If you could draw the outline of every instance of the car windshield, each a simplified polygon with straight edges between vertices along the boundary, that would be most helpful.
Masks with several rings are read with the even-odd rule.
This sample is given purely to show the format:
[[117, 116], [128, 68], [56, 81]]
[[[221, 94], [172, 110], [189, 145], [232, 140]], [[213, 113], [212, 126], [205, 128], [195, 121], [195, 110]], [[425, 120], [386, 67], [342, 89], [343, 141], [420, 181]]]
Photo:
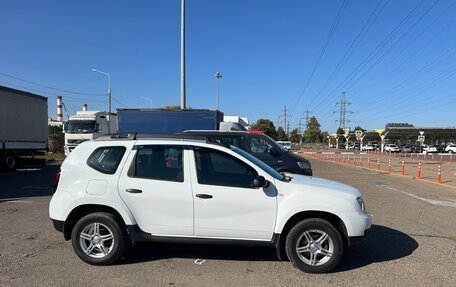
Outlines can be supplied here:
[[231, 149], [235, 152], [246, 158], [255, 164], [275, 179], [283, 181], [285, 178], [285, 176], [279, 173], [275, 170], [266, 164], [250, 154], [236, 147], [232, 146]]
[[95, 121], [68, 121], [65, 125], [65, 132], [68, 133], [92, 133], [96, 132], [97, 128], [97, 125]]

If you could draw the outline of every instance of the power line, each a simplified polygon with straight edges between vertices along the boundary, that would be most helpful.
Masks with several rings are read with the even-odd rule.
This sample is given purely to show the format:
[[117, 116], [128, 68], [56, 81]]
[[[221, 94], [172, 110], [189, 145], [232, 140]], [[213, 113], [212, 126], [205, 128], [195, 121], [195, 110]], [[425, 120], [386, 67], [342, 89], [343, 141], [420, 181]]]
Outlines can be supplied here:
[[359, 73], [364, 66], [371, 61], [380, 50], [384, 48], [389, 41], [400, 31], [405, 24], [418, 10], [423, 4], [427, 0], [421, 0], [409, 14], [401, 20], [399, 24], [379, 43], [376, 47], [343, 81], [335, 88], [316, 106], [313, 108], [315, 109], [334, 96], [337, 91], [347, 82], [351, 79], [358, 73]]
[[[380, 0], [368, 18], [365, 22], [362, 28], [352, 42], [349, 47], [346, 51], [341, 59], [338, 63], [333, 71], [328, 78], [324, 83], [322, 87], [309, 104], [310, 107], [316, 99], [320, 96], [323, 91], [334, 77], [341, 69], [348, 59], [359, 45], [372, 26], [375, 22], [382, 11], [386, 5], [388, 1], [384, 2]], [[376, 13], [382, 3], [384, 3], [380, 10]], [[374, 19], [371, 21], [372, 17]]]
[[0, 76], [1, 75], [17, 80], [31, 84], [54, 90], [62, 92], [75, 94], [82, 95], [101, 96], [107, 96], [103, 94], [79, 92], [72, 91], [58, 88], [56, 88], [42, 84], [34, 82], [27, 80], [14, 76], [4, 73], [0, 72]]
[[371, 64], [369, 68], [356, 79], [348, 88], [349, 89], [354, 85], [364, 76], [374, 67], [378, 64], [377, 63], [385, 57], [401, 40], [405, 38], [410, 31], [428, 14], [435, 6], [441, 0], [438, 0], [434, 2], [432, 6], [427, 9], [418, 19], [415, 23], [414, 23], [398, 38], [383, 54], [379, 56], [375, 62]]
[[[442, 33], [446, 30], [452, 25], [456, 22], [456, 17], [450, 23], [445, 25], [438, 33], [433, 34], [432, 38], [428, 40], [416, 50], [412, 54], [410, 51], [412, 44], [416, 42], [419, 38], [423, 36], [428, 29], [432, 26], [445, 14], [450, 11], [450, 9], [456, 2], [454, 1], [444, 9], [442, 13], [433, 20], [426, 28], [422, 30], [420, 34], [418, 35], [392, 59], [386, 64], [384, 66], [379, 72], [375, 73], [373, 77], [368, 81], [359, 89], [353, 94], [359, 94], [367, 88], [371, 89], [376, 86], [390, 76], [395, 75], [398, 69], [403, 66], [410, 60], [412, 56], [414, 56], [433, 41]], [[388, 73], [381, 79], [377, 81], [373, 84], [369, 84], [372, 80], [382, 74], [386, 68], [391, 67], [391, 64], [399, 58], [406, 50], [408, 57]]]
[[330, 42], [339, 23], [344, 10], [345, 10], [346, 5], [348, 0], [344, 0], [341, 6], [338, 11], [336, 18], [328, 35], [318, 58], [304, 87], [298, 98], [298, 99], [293, 109], [295, 109], [298, 105], [307, 88], [315, 73], [321, 61], [322, 57], [323, 57]]
[[[34, 92], [56, 96], [62, 96], [61, 94], [53, 93], [26, 87], [2, 81], [0, 81], [0, 83], [26, 91], [30, 91]], [[69, 98], [70, 99], [83, 101], [102, 102], [107, 102], [107, 100], [96, 100], [87, 98], [83, 98], [70, 96], [65, 95], [65, 98]]]

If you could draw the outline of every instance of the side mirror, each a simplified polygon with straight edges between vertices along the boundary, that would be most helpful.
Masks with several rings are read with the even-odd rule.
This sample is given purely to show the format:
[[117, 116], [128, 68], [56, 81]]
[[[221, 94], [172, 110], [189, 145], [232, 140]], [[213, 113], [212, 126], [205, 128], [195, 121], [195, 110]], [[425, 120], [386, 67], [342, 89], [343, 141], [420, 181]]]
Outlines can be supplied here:
[[269, 181], [267, 181], [264, 177], [259, 175], [259, 176], [256, 177], [253, 182], [253, 187], [256, 188], [268, 187], [269, 185]]

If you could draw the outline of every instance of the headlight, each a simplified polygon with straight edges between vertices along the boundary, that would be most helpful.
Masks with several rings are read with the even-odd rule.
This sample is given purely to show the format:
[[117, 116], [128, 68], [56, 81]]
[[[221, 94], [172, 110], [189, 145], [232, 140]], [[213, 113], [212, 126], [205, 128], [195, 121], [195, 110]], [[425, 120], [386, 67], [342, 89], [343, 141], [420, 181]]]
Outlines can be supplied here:
[[302, 169], [310, 169], [310, 165], [309, 162], [297, 162], [298, 166]]
[[359, 205], [361, 210], [364, 211], [365, 211], [365, 204], [362, 197], [357, 197], [357, 201]]

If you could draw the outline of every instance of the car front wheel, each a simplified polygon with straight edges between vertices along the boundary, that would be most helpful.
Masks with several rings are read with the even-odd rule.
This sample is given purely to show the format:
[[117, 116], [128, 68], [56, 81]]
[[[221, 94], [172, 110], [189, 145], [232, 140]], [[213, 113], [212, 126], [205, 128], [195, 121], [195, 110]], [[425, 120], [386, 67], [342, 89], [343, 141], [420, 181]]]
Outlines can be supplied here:
[[332, 224], [325, 220], [317, 218], [313, 218], [304, 220], [298, 223], [291, 229], [286, 238], [286, 251], [289, 258], [294, 266], [305, 272], [312, 273], [323, 273], [328, 272], [334, 268], [339, 262], [343, 253], [343, 244], [342, 239], [339, 233]]
[[108, 265], [112, 263], [122, 256], [127, 246], [128, 235], [126, 233], [116, 220], [114, 215], [100, 212], [86, 215], [77, 222], [72, 232], [72, 242], [73, 248], [78, 257], [89, 264], [98, 265]]

